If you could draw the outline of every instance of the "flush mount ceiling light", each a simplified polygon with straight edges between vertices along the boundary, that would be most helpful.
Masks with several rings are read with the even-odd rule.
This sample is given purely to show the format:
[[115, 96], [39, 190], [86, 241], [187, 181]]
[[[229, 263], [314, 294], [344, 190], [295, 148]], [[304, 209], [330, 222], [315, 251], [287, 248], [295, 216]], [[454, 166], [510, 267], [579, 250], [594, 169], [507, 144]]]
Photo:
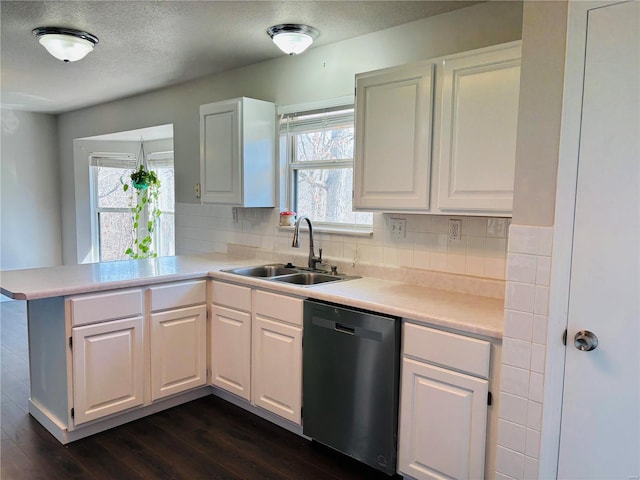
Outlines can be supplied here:
[[33, 35], [37, 37], [41, 45], [53, 56], [66, 63], [80, 60], [93, 50], [94, 46], [98, 43], [98, 38], [90, 33], [67, 28], [49, 27], [39, 27], [32, 30]]
[[277, 46], [285, 53], [289, 55], [299, 54], [305, 51], [312, 43], [315, 38], [319, 35], [319, 31], [313, 27], [300, 24], [279, 24], [269, 28], [267, 32]]

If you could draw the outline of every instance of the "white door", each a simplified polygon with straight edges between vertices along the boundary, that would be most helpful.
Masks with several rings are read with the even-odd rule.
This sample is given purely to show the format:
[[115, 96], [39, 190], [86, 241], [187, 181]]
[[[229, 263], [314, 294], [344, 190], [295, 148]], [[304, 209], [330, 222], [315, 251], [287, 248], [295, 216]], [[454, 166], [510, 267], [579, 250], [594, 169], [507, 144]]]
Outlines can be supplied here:
[[75, 425], [93, 420], [143, 404], [144, 375], [143, 322], [142, 316], [72, 328], [73, 348], [73, 380]]
[[151, 377], [152, 401], [160, 398], [206, 384], [206, 305], [197, 306], [171, 310], [151, 315]]
[[[640, 4], [636, 1], [590, 9], [588, 13], [580, 144], [568, 315], [568, 331], [558, 473], [560, 479], [638, 479], [640, 474], [640, 310], [639, 305], [640, 283], [640, 196], [640, 150], [639, 146], [640, 84]], [[579, 330], [589, 330], [598, 337], [598, 347], [591, 351], [580, 351], [574, 345], [574, 337]]]
[[299, 425], [301, 424], [302, 384], [302, 328], [275, 321], [255, 314], [253, 321], [252, 389], [253, 403], [287, 419]]

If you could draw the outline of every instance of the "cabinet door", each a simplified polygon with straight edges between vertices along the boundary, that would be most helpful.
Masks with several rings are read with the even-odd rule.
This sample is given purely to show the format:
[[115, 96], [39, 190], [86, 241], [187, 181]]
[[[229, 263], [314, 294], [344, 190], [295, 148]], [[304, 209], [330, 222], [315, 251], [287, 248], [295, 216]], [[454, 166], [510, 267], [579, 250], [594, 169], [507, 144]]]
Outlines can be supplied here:
[[467, 56], [457, 56], [443, 61], [443, 78], [439, 149], [438, 208], [445, 211], [482, 212], [510, 214], [512, 209], [520, 76], [520, 44]]
[[253, 352], [252, 389], [253, 403], [287, 419], [299, 425], [301, 424], [302, 378], [302, 328], [276, 321], [256, 314], [253, 320]]
[[391, 210], [426, 211], [429, 206], [431, 155], [433, 79], [434, 63], [422, 63], [356, 75], [356, 127], [354, 170], [354, 208], [365, 210]]
[[93, 420], [143, 404], [144, 383], [143, 317], [137, 317], [73, 328], [72, 332], [73, 346], [73, 389], [75, 420], [75, 425]]
[[201, 197], [203, 203], [215, 203], [235, 205], [241, 205], [241, 179], [239, 150], [240, 142], [240, 99], [200, 106], [201, 180]]
[[403, 362], [399, 435], [399, 471], [419, 480], [451, 478], [456, 479], [479, 479], [484, 477], [484, 469], [488, 381], [455, 372], [405, 358]]
[[151, 384], [152, 400], [154, 400], [206, 384], [206, 306], [202, 305], [187, 308], [177, 309], [151, 315]]
[[213, 305], [212, 309], [211, 340], [212, 384], [237, 395], [250, 401], [250, 373], [251, 317], [249, 313]]

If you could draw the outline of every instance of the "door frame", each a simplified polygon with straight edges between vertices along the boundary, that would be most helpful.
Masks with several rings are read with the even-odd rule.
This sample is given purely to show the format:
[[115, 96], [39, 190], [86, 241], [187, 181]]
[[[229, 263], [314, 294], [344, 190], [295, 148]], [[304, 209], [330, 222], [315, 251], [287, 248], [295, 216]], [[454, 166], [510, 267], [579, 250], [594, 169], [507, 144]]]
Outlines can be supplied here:
[[538, 478], [557, 478], [565, 367], [566, 347], [561, 340], [568, 325], [568, 312], [576, 198], [584, 79], [587, 25], [589, 11], [626, 1], [603, 1], [575, 2], [569, 1], [567, 23], [562, 111], [555, 211], [548, 326], [547, 331], [547, 347], [545, 365], [544, 396]]

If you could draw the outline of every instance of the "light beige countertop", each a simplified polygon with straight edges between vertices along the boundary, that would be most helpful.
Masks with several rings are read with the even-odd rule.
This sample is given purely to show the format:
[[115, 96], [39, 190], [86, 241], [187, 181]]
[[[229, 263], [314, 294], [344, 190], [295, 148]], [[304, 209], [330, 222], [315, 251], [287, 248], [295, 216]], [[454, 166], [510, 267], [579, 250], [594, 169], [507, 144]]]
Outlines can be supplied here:
[[499, 339], [502, 338], [504, 301], [499, 299], [436, 289], [411, 284], [368, 277], [307, 287], [272, 281], [261, 278], [245, 277], [220, 271], [238, 266], [269, 264], [273, 262], [256, 259], [243, 259], [222, 254], [186, 255], [143, 260], [98, 263], [0, 272], [0, 292], [12, 299], [31, 300], [108, 290], [199, 278], [212, 278], [301, 297], [317, 299], [402, 317], [426, 324]]

